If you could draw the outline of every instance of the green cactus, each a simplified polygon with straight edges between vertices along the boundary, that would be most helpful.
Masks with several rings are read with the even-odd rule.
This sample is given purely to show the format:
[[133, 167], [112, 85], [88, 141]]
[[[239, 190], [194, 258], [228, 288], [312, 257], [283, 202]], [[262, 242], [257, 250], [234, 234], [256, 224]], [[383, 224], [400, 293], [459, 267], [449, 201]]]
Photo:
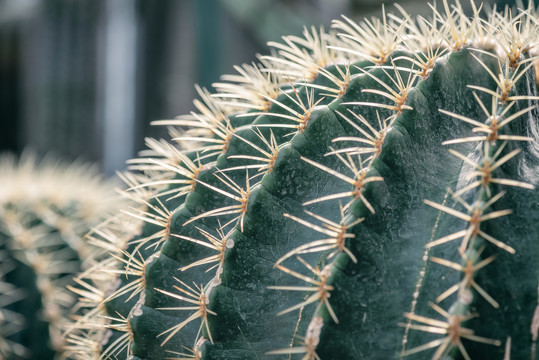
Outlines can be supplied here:
[[88, 310], [68, 335], [72, 358], [191, 359], [383, 359], [404, 358], [465, 359], [538, 358], [536, 348], [539, 329], [538, 283], [539, 195], [535, 188], [539, 180], [539, 133], [534, 64], [538, 51], [538, 15], [532, 4], [517, 11], [485, 11], [472, 2], [474, 16], [465, 16], [458, 2], [451, 7], [445, 0], [441, 8], [432, 7], [432, 19], [413, 19], [399, 7], [400, 16], [382, 14], [382, 19], [366, 19], [358, 24], [346, 18], [334, 22], [333, 32], [305, 31], [305, 38], [285, 37], [282, 44], [272, 43], [273, 55], [260, 57], [260, 64], [237, 67], [238, 75], [223, 77], [214, 94], [199, 88], [198, 113], [156, 123], [171, 126], [173, 142], [148, 140], [149, 150], [130, 163], [135, 172], [127, 175], [128, 192], [139, 205], [121, 213], [146, 222], [139, 234], [125, 242], [127, 233], [121, 231], [121, 216], [94, 234], [114, 254], [78, 280], [90, 290], [80, 304]]
[[0, 262], [0, 359], [61, 359], [65, 344], [62, 334], [68, 315], [78, 299], [66, 286], [77, 286], [72, 281], [73, 276], [99, 259], [103, 252], [100, 247], [88, 243], [83, 236], [113, 213], [127, 204], [114, 191], [113, 182], [104, 182], [94, 167], [80, 163], [68, 165], [47, 158], [38, 163], [33, 156], [25, 156], [19, 161], [9, 156], [1, 156], [0, 161]]

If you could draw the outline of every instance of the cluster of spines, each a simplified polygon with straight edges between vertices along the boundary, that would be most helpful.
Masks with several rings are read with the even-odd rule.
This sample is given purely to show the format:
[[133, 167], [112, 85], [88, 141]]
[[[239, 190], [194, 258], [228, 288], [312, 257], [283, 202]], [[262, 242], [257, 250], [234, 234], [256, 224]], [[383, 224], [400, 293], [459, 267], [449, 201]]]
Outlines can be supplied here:
[[[271, 172], [279, 151], [278, 139], [284, 141], [305, 128], [312, 110], [327, 96], [338, 98], [345, 93], [351, 70], [365, 74], [381, 86], [383, 90], [364, 90], [388, 99], [390, 103], [350, 102], [341, 105], [378, 107], [385, 115], [381, 117], [377, 112], [379, 129], [373, 128], [356, 112], [338, 114], [359, 131], [355, 136], [333, 139], [336, 144], [342, 141], [360, 143], [357, 147], [331, 149], [328, 155], [337, 157], [347, 171], [343, 173], [308, 159], [303, 160], [352, 186], [351, 191], [308, 200], [304, 205], [331, 200], [348, 201], [341, 209], [341, 217], [336, 221], [308, 212], [319, 224], [286, 214], [290, 219], [328, 236], [292, 250], [277, 261], [277, 268], [315, 287], [272, 286], [277, 290], [297, 290], [314, 292], [309, 298], [283, 313], [314, 303], [326, 308], [334, 321], [339, 322], [328, 301], [333, 288], [327, 282], [331, 268], [331, 261], [323, 269], [310, 265], [301, 258], [301, 254], [328, 251], [327, 261], [340, 252], [356, 260], [346, 247], [347, 238], [357, 242], [345, 231], [362, 221], [345, 216], [346, 211], [354, 201], [359, 201], [374, 214], [374, 210], [361, 191], [368, 182], [384, 181], [380, 176], [368, 176], [369, 167], [382, 150], [384, 137], [397, 117], [404, 111], [411, 109], [406, 103], [408, 93], [418, 80], [427, 78], [437, 59], [447, 53], [469, 46], [492, 50], [504, 65], [504, 72], [492, 75], [500, 90], [492, 94], [494, 103], [509, 107], [515, 101], [530, 97], [515, 98], [510, 95], [511, 86], [528, 70], [536, 48], [537, 23], [532, 5], [513, 18], [509, 10], [500, 15], [493, 12], [485, 22], [478, 17], [480, 10], [474, 5], [474, 20], [465, 17], [459, 3], [452, 8], [444, 1], [443, 11], [433, 7], [433, 20], [419, 18], [416, 23], [401, 9], [403, 19], [390, 15], [357, 24], [347, 18], [335, 22], [335, 28], [342, 34], [305, 31], [305, 39], [287, 36], [283, 44], [272, 44], [276, 50], [273, 55], [260, 58], [262, 65], [245, 65], [237, 70], [239, 75], [224, 78], [227, 82], [216, 84], [217, 94], [198, 89], [203, 101], [195, 102], [199, 112], [178, 119], [157, 122], [162, 125], [190, 127], [188, 131], [173, 136], [180, 146], [149, 140], [150, 156], [132, 161], [132, 169], [141, 170], [147, 175], [127, 175], [132, 196], [140, 204], [139, 208], [126, 211], [127, 215], [155, 226], [159, 231], [128, 241], [122, 235], [120, 240], [103, 230], [99, 237], [118, 254], [107, 265], [97, 264], [108, 274], [122, 273], [130, 280], [107, 296], [103, 287], [93, 287], [90, 275], [79, 280], [90, 291], [86, 297], [98, 296], [93, 300], [104, 313], [91, 316], [107, 319], [105, 327], [123, 333], [100, 357], [114, 356], [130, 344], [134, 336], [126, 318], [106, 315], [105, 302], [128, 293], [129, 300], [140, 292], [143, 303], [144, 268], [170, 236], [213, 249], [216, 254], [198, 260], [179, 269], [176, 291], [156, 289], [160, 293], [192, 305], [174, 309], [196, 311], [162, 334], [164, 344], [189, 322], [200, 318], [201, 323], [194, 347], [180, 356], [198, 359], [200, 343], [211, 339], [208, 316], [216, 316], [207, 307], [208, 292], [218, 284], [226, 248], [234, 246], [230, 235], [236, 226], [242, 232], [253, 178]], [[231, 200], [233, 204], [198, 214], [185, 223], [213, 216], [228, 219], [213, 234], [201, 228], [199, 238], [169, 232], [173, 214], [167, 203], [168, 198], [184, 198], [198, 186], [204, 186]], [[302, 345], [271, 352], [275, 354], [305, 353], [305, 359], [319, 358], [315, 351], [323, 320], [316, 314], [311, 321]], [[258, 145], [238, 135], [234, 122], [250, 124], [240, 119], [261, 115], [275, 116], [283, 122], [252, 126], [263, 145]], [[215, 273], [209, 285], [184, 283], [181, 279], [181, 270], [209, 264]], [[473, 124], [482, 135], [454, 141], [482, 141], [485, 157], [492, 146], [493, 128], [461, 115], [445, 113]], [[403, 351], [404, 355], [436, 347], [438, 356], [456, 345], [466, 357], [458, 337], [447, 331], [447, 337], [418, 348]], [[517, 180], [486, 178], [484, 165], [474, 163], [479, 178], [468, 190], [483, 188], [485, 181], [511, 186], [532, 187]], [[432, 305], [447, 321], [431, 320], [442, 329], [452, 329], [469, 338], [491, 342], [467, 333], [466, 329], [454, 325], [453, 316], [436, 305]], [[428, 205], [462, 218], [485, 221], [509, 213], [502, 211], [473, 217], [428, 200]], [[228, 144], [235, 137], [249, 145], [257, 155], [227, 155]], [[493, 260], [476, 257], [473, 266], [466, 267], [435, 258], [433, 262], [466, 271], [478, 271]], [[388, 85], [370, 71], [349, 66], [352, 61], [368, 61], [392, 80]], [[254, 161], [255, 163], [226, 169], [216, 169], [218, 156]], [[427, 247], [462, 237], [466, 238], [461, 253], [465, 257], [467, 247], [477, 243], [469, 240], [480, 234], [478, 229], [472, 235], [461, 233], [439, 239]], [[295, 255], [309, 272], [308, 276], [296, 272], [281, 264]], [[217, 187], [198, 179], [200, 171], [212, 170], [223, 186]], [[235, 182], [226, 172], [245, 170], [245, 184]], [[465, 273], [461, 286], [472, 286], [481, 294], [480, 286]], [[412, 325], [411, 321], [427, 320], [413, 312], [406, 315], [410, 320], [409, 328], [425, 329], [420, 325]], [[517, 153], [497, 159], [501, 149], [492, 160], [492, 166], [499, 166]], [[500, 127], [532, 109], [528, 108], [503, 119]], [[331, 85], [320, 86], [309, 82], [321, 74]], [[500, 195], [488, 193], [491, 200], [484, 201], [480, 212], [486, 210]], [[392, 55], [404, 47], [414, 55], [404, 55], [391, 60]], [[71, 333], [72, 343], [82, 346], [79, 335]], [[328, 72], [324, 67], [335, 64], [338, 75]], [[524, 139], [501, 135], [495, 141]], [[87, 326], [84, 331], [99, 333], [99, 327]], [[411, 68], [403, 68], [399, 59], [411, 62]], [[285, 128], [285, 136], [273, 136], [280, 128]], [[272, 128], [267, 139], [261, 130], [266, 127]], [[307, 90], [303, 98], [297, 91], [304, 86]], [[241, 117], [235, 114], [245, 109], [249, 111]], [[504, 243], [486, 238], [500, 247]], [[465, 321], [471, 315], [463, 315], [459, 322]], [[455, 195], [456, 200], [464, 192], [460, 190]], [[78, 352], [78, 358], [91, 357]], [[491, 303], [495, 302], [488, 294], [484, 294]], [[476, 88], [489, 94], [489, 89]], [[447, 291], [439, 300], [450, 295]]]

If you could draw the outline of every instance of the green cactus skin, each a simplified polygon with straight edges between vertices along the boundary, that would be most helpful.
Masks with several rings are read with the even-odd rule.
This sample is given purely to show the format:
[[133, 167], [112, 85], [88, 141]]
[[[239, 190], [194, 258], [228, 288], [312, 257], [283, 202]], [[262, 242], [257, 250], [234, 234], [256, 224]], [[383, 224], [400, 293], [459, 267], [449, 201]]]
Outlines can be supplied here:
[[[141, 205], [122, 214], [147, 222], [138, 235], [125, 242], [126, 232], [106, 227], [95, 236], [117, 253], [90, 272], [104, 274], [98, 282], [84, 273], [78, 280], [94, 290], [84, 300], [88, 310], [69, 335], [73, 358], [190, 359], [400, 359], [536, 359], [539, 326], [538, 285], [539, 193], [535, 190], [539, 177], [539, 137], [537, 95], [533, 63], [537, 54], [538, 16], [531, 2], [525, 10], [486, 13], [486, 20], [480, 20], [481, 9], [473, 3], [474, 17], [465, 17], [459, 3], [451, 7], [445, 0], [441, 9], [433, 8], [433, 19], [412, 21], [401, 9], [402, 17], [385, 16], [356, 24], [346, 18], [334, 23], [335, 33], [305, 32], [305, 38], [285, 37], [271, 56], [261, 57], [261, 65], [237, 67], [239, 75], [225, 77], [214, 95], [199, 88], [202, 100], [194, 102], [200, 113], [157, 123], [172, 126], [173, 143], [148, 139], [149, 150], [130, 163], [138, 173], [126, 175], [130, 195]], [[109, 286], [118, 272], [123, 275]]]
[[65, 344], [62, 334], [69, 314], [77, 299], [65, 286], [76, 286], [72, 281], [73, 276], [94, 263], [102, 252], [102, 248], [90, 244], [83, 239], [84, 235], [107, 218], [107, 214], [112, 214], [127, 205], [116, 193], [112, 182], [104, 181], [95, 168], [87, 164], [75, 163], [68, 165], [47, 158], [37, 162], [34, 156], [26, 155], [18, 161], [7, 155], [0, 158], [0, 265], [0, 359], [62, 359]]

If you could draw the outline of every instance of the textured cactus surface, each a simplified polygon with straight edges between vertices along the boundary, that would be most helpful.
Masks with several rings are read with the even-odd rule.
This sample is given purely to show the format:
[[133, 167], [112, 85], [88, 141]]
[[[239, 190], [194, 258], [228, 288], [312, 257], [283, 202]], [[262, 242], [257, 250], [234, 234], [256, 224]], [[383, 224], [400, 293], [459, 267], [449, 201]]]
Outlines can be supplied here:
[[119, 210], [121, 206], [112, 184], [105, 182], [94, 168], [86, 164], [75, 164], [67, 165], [51, 159], [45, 159], [38, 163], [33, 156], [26, 156], [19, 161], [4, 155], [0, 161], [0, 359], [46, 359], [61, 358], [65, 344], [62, 337], [67, 318], [77, 298], [66, 286], [75, 286], [71, 279], [85, 267], [91, 267], [93, 258], [103, 251], [100, 247], [89, 244], [82, 237], [91, 229], [106, 219], [108, 213]]
[[[431, 19], [413, 19], [400, 8], [395, 14], [355, 22], [346, 18], [334, 22], [332, 31], [305, 30], [304, 37], [284, 37], [282, 43], [271, 43], [272, 55], [260, 57], [260, 63], [238, 67], [236, 75], [224, 76], [213, 94], [201, 88], [196, 113], [157, 123], [171, 126], [172, 141], [148, 139], [149, 150], [130, 162], [134, 172], [125, 175], [131, 197], [139, 203], [94, 233], [113, 254], [79, 279], [89, 290], [80, 302], [88, 310], [68, 335], [72, 358], [193, 359], [424, 359], [536, 359], [539, 324], [538, 287], [539, 241], [539, 128], [534, 64], [538, 51], [538, 17], [534, 5], [501, 12], [484, 9], [473, 3], [473, 17], [464, 16], [460, 4], [444, 3], [432, 9]], [[120, 229], [123, 216], [146, 222], [138, 234], [130, 238]]]

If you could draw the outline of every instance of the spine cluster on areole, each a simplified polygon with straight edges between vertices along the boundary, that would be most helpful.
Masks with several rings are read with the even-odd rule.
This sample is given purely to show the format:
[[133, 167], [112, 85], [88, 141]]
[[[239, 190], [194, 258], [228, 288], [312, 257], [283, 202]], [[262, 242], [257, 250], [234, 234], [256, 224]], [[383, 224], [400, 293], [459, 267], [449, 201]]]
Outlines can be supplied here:
[[[402, 116], [413, 109], [407, 102], [411, 92], [429, 77], [438, 61], [466, 48], [496, 85], [495, 89], [472, 85], [474, 100], [485, 115], [482, 120], [440, 109], [441, 114], [473, 126], [470, 137], [447, 139], [440, 145], [474, 143], [478, 155], [474, 158], [451, 149], [451, 153], [471, 169], [463, 187], [447, 191], [442, 203], [426, 198], [425, 205], [466, 222], [466, 228], [427, 242], [422, 262], [447, 267], [462, 273], [459, 282], [431, 300], [431, 308], [443, 318], [439, 320], [415, 313], [415, 305], [425, 283], [420, 276], [410, 309], [403, 309], [402, 357], [433, 349], [435, 360], [457, 349], [464, 358], [470, 359], [462, 339], [498, 346], [501, 340], [483, 337], [462, 324], [480, 314], [470, 312], [478, 296], [497, 309], [496, 295], [487, 293], [475, 279], [477, 273], [497, 262], [493, 256], [483, 258], [482, 253], [489, 243], [513, 255], [514, 248], [484, 229], [483, 224], [511, 214], [511, 209], [491, 210], [505, 193], [499, 187], [516, 187], [532, 190], [534, 185], [515, 179], [496, 177], [495, 170], [518, 156], [519, 148], [506, 152], [512, 142], [533, 140], [526, 136], [508, 132], [512, 124], [535, 109], [537, 105], [519, 106], [522, 102], [538, 100], [534, 95], [514, 95], [514, 86], [530, 71], [537, 57], [538, 18], [533, 4], [515, 14], [508, 9], [503, 13], [487, 12], [487, 19], [480, 19], [481, 9], [472, 2], [473, 18], [467, 17], [458, 2], [452, 7], [444, 0], [442, 10], [432, 6], [432, 18], [414, 20], [399, 6], [400, 16], [383, 14], [382, 19], [365, 19], [360, 24], [346, 18], [334, 22], [334, 31], [305, 30], [304, 37], [283, 37], [284, 43], [271, 43], [272, 55], [260, 57], [260, 63], [235, 68], [239, 74], [223, 77], [223, 82], [215, 84], [216, 94], [197, 88], [202, 100], [194, 101], [199, 112], [155, 123], [172, 127], [173, 143], [149, 139], [143, 156], [130, 162], [131, 169], [138, 172], [122, 175], [128, 187], [126, 194], [137, 204], [92, 233], [92, 240], [112, 254], [78, 277], [79, 307], [87, 309], [67, 333], [71, 358], [80, 359], [112, 358], [130, 352], [137, 335], [129, 320], [142, 314], [148, 292], [159, 293], [164, 302], [178, 305], [155, 309], [164, 312], [185, 313], [181, 321], [157, 335], [158, 341], [163, 347], [192, 323], [200, 324], [191, 342], [170, 354], [180, 359], [198, 359], [203, 356], [204, 345], [213, 343], [212, 322], [218, 322], [220, 314], [214, 309], [227, 257], [248, 225], [251, 198], [271, 175], [283, 149], [303, 133], [322, 104], [339, 103], [338, 117], [354, 131], [334, 139], [324, 155], [335, 160], [332, 167], [305, 155], [300, 159], [311, 166], [314, 173], [324, 173], [347, 190], [306, 199], [302, 205], [314, 210], [322, 203], [330, 203], [339, 211], [330, 218], [307, 209], [304, 217], [282, 212], [284, 219], [320, 234], [319, 238], [290, 249], [275, 261], [274, 267], [303, 285], [268, 285], [267, 290], [307, 294], [305, 298], [275, 314], [299, 313], [298, 325], [305, 308], [311, 308], [305, 334], [278, 348], [268, 351], [268, 355], [302, 354], [303, 359], [320, 359], [317, 350], [325, 323], [340, 323], [330, 298], [337, 290], [331, 282], [339, 270], [335, 264], [344, 257], [355, 264], [359, 261], [349, 248], [350, 242], [361, 241], [352, 230], [367, 218], [378, 216], [365, 189], [385, 180], [372, 165], [385, 153], [384, 141]], [[156, 287], [147, 292], [147, 271], [170, 239], [206, 248], [211, 254], [182, 265], [172, 274], [169, 288]], [[222, 207], [201, 210], [184, 221], [178, 215], [195, 196], [195, 189], [201, 189], [225, 200]], [[351, 79], [362, 77], [376, 86], [362, 89], [362, 93], [384, 101], [350, 101], [346, 96]], [[461, 263], [430, 255], [430, 249], [461, 239], [458, 251]], [[410, 349], [406, 347], [408, 334], [417, 330], [443, 336]], [[194, 267], [207, 274], [205, 283], [187, 283], [181, 276]], [[115, 301], [135, 303], [127, 315], [111, 313], [107, 304]], [[124, 231], [123, 222], [132, 218], [146, 225], [137, 233]], [[199, 221], [216, 218], [217, 229], [203, 228]], [[234, 140], [251, 152], [235, 153], [229, 146]], [[457, 293], [455, 301], [447, 309], [437, 304]], [[367, 119], [358, 109], [373, 108], [374, 119]], [[243, 165], [219, 167], [230, 159], [244, 161]], [[494, 72], [483, 60], [490, 57], [499, 64]], [[200, 175], [208, 172], [214, 175], [215, 184]], [[318, 263], [309, 263], [306, 259], [319, 253]], [[365, 216], [356, 216], [352, 208], [364, 209]], [[451, 197], [461, 210], [447, 205]], [[193, 223], [197, 231], [181, 232]], [[483, 103], [484, 96], [492, 98], [490, 103]], [[251, 129], [251, 138], [243, 135]], [[351, 65], [363, 61], [365, 66]]]

